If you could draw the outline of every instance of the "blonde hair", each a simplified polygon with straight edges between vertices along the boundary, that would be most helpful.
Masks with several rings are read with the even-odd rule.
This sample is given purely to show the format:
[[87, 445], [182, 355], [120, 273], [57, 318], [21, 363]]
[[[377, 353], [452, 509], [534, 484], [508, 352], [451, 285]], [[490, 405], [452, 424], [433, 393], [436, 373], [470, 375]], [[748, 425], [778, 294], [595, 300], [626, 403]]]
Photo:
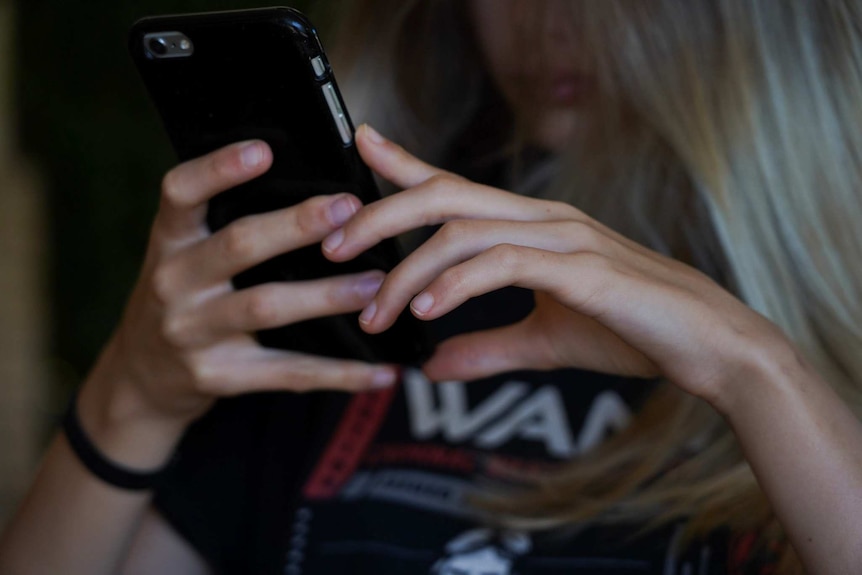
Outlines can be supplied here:
[[[862, 2], [853, 0], [604, 0], [570, 2], [573, 23], [595, 61], [602, 88], [593, 133], [562, 156], [560, 175], [545, 193], [567, 200], [633, 238], [709, 272], [753, 308], [780, 326], [858, 415], [862, 413], [862, 268], [857, 261], [862, 251], [862, 199], [858, 190], [862, 173]], [[529, 494], [492, 501], [496, 511], [536, 526], [571, 522], [645, 519], [654, 525], [685, 517], [692, 536], [726, 525], [739, 532], [761, 529], [763, 546], [784, 537], [728, 426], [711, 407], [664, 384], [628, 429], [553, 477], [540, 478]], [[350, 107], [427, 160], [436, 161], [481, 105], [477, 53], [464, 29], [463, 1], [360, 1], [344, 32], [336, 70], [347, 90]], [[781, 573], [801, 570], [788, 544], [781, 547]], [[370, 48], [344, 59], [344, 46]]]

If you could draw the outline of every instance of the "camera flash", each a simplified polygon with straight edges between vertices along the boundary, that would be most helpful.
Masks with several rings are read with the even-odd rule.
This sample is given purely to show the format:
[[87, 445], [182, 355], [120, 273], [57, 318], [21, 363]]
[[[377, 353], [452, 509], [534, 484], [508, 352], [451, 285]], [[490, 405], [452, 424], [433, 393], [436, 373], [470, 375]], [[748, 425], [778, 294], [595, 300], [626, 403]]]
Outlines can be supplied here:
[[183, 50], [189, 50], [191, 46], [189, 41], [185, 39], [182, 39], [180, 43], [180, 49]]

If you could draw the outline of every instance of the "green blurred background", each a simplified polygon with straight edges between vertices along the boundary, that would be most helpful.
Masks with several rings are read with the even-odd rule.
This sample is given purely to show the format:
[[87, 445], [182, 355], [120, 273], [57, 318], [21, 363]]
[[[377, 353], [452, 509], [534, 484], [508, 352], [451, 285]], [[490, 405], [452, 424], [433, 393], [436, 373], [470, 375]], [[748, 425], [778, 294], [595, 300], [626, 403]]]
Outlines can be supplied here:
[[[260, 7], [260, 0], [154, 0], [130, 2], [111, 0], [64, 1], [58, 0], [31, 0], [19, 3], [18, 98], [20, 139], [26, 156], [37, 163], [47, 197], [50, 255], [47, 283], [50, 306], [50, 366], [61, 398], [82, 380], [119, 317], [141, 262], [149, 226], [156, 208], [160, 178], [175, 162], [169, 143], [137, 77], [126, 49], [126, 34], [133, 21], [146, 15]], [[294, 1], [290, 5], [325, 20], [329, 16], [321, 7], [321, 2]]]
[[[38, 461], [73, 390], [82, 382], [121, 314], [143, 258], [149, 227], [157, 206], [161, 176], [176, 163], [169, 142], [135, 72], [126, 47], [128, 29], [136, 19], [150, 15], [262, 7], [260, 0], [151, 0], [134, 2], [111, 0], [0, 0], [0, 527], [8, 519], [29, 484]], [[309, 13], [324, 35], [335, 14], [334, 0], [294, 0], [287, 4]]]

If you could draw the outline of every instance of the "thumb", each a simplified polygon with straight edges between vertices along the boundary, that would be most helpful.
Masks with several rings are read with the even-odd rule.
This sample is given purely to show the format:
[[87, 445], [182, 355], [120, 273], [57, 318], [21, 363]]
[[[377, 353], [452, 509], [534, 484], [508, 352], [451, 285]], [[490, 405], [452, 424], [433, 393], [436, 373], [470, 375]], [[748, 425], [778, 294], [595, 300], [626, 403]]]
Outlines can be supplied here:
[[439, 344], [433, 355], [422, 367], [423, 372], [433, 381], [453, 380], [466, 381], [521, 369], [549, 369], [554, 367], [549, 356], [547, 346], [540, 343], [543, 339], [535, 337], [534, 330], [530, 329], [529, 322], [525, 320], [508, 326], [456, 336]]
[[385, 179], [402, 189], [406, 189], [419, 185], [432, 177], [446, 172], [420, 160], [408, 152], [402, 147], [385, 138], [367, 124], [363, 124], [357, 129], [356, 136], [357, 147], [362, 158], [371, 169]]

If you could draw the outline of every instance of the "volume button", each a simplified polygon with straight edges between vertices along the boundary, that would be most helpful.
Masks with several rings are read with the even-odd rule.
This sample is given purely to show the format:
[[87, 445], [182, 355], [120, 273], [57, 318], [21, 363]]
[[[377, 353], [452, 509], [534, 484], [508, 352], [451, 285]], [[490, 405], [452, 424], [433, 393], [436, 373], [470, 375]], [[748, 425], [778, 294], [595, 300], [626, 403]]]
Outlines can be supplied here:
[[336, 119], [336, 124], [339, 130], [343, 143], [347, 145], [351, 143], [353, 139], [352, 131], [347, 119], [344, 115], [339, 115]]
[[352, 131], [345, 115], [334, 86], [331, 82], [323, 85], [321, 88], [334, 121], [344, 144], [347, 145], [353, 141], [353, 136]]

